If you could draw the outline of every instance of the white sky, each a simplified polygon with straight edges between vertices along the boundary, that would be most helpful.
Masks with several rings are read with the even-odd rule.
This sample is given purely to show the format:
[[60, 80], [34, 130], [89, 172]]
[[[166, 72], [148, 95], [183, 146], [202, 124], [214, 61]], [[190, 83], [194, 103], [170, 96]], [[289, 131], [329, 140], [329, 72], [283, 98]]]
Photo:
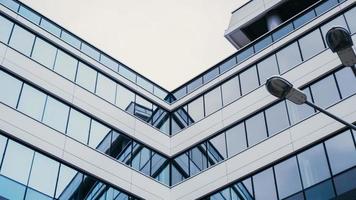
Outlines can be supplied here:
[[231, 16], [231, 12], [248, 0], [22, 0], [23, 2], [67, 29], [130, 67], [166, 89], [171, 91], [220, 61], [235, 52], [234, 48], [224, 37], [224, 32], [228, 25]]

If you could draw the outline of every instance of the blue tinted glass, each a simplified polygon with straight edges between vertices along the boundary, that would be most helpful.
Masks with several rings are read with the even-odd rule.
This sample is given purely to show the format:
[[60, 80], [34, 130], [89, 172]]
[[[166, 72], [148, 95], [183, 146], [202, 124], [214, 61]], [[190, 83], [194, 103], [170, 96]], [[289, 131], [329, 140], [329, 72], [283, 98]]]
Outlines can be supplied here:
[[222, 106], [221, 90], [220, 87], [218, 87], [210, 91], [204, 95], [205, 107], [205, 112], [206, 116], [211, 114], [216, 111], [220, 109]]
[[184, 177], [177, 169], [173, 164], [172, 166], [172, 174], [171, 172], [172, 176], [171, 179], [172, 185], [174, 185], [180, 182], [185, 179]]
[[53, 67], [57, 51], [57, 48], [45, 41], [39, 38], [36, 38], [36, 39], [31, 57], [38, 62], [42, 64], [46, 67], [52, 69], [53, 69]]
[[241, 62], [254, 54], [253, 46], [252, 46], [248, 48], [243, 50], [244, 51], [240, 51], [237, 55], [237, 61], [240, 62]]
[[197, 99], [188, 104], [188, 112], [193, 121], [193, 123], [198, 121], [204, 118], [204, 112], [203, 101], [203, 97], [201, 97]]
[[293, 21], [293, 23], [295, 27], [295, 28], [299, 28], [300, 27], [306, 23], [310, 21], [315, 17], [315, 13], [314, 10], [311, 10], [304, 14], [299, 17]]
[[58, 37], [60, 37], [61, 31], [61, 29], [57, 26], [51, 22], [43, 18], [42, 19], [40, 25], [41, 27], [54, 35]]
[[282, 162], [274, 166], [279, 197], [282, 199], [295, 193], [301, 190], [302, 190], [302, 188], [299, 171], [298, 168], [296, 157], [293, 157], [289, 159]]
[[82, 51], [83, 52], [92, 58], [96, 60], [99, 60], [100, 54], [98, 51], [89, 45], [85, 43], [82, 43], [81, 49]]
[[210, 200], [229, 200], [231, 199], [230, 188], [227, 188], [210, 196]]
[[19, 103], [18, 108], [20, 111], [38, 120], [42, 119], [43, 112], [46, 99], [46, 95], [45, 94], [30, 86], [26, 84], [24, 84]]
[[[304, 119], [310, 116], [315, 112], [313, 108], [307, 105], [298, 105], [293, 103], [287, 100], [288, 112], [291, 122], [291, 124], [295, 124]], [[303, 93], [306, 94], [308, 101], [311, 101], [311, 97], [309, 88], [307, 88], [303, 90]]]
[[347, 169], [356, 165], [356, 151], [355, 146], [350, 132], [349, 130], [332, 138], [326, 141], [325, 144], [330, 164], [331, 170], [333, 174], [336, 174]]
[[23, 184], [27, 184], [28, 179], [32, 162], [34, 151], [11, 140], [9, 140], [4, 158], [1, 169], [1, 174], [5, 176]]
[[77, 70], [78, 60], [64, 52], [60, 50], [58, 50], [57, 56], [54, 68], [54, 72], [55, 71], [72, 81], [76, 80], [75, 79], [76, 72]]
[[313, 147], [301, 153], [297, 156], [299, 164], [304, 188], [305, 188], [309, 187], [326, 179], [330, 177], [329, 167], [328, 166], [326, 156], [322, 144]]
[[280, 72], [282, 74], [288, 70], [301, 63], [302, 61], [302, 59], [300, 54], [299, 49], [297, 42], [295, 42], [291, 44], [277, 52], [276, 54], [279, 66]]
[[265, 199], [272, 200], [277, 199], [277, 197], [273, 172], [272, 168], [267, 169], [253, 176], [253, 182], [255, 195], [255, 199], [258, 200], [267, 200]]
[[66, 42], [74, 47], [76, 47], [78, 50], [80, 47], [81, 41], [71, 34], [65, 31], [62, 31], [61, 38]]
[[96, 93], [99, 96], [112, 103], [115, 103], [115, 96], [116, 88], [116, 84], [114, 81], [99, 73], [98, 76], [97, 80]]
[[206, 148], [205, 144], [202, 144], [194, 148], [189, 151], [190, 161], [190, 176], [192, 176], [207, 168], [207, 161], [206, 152]]
[[132, 71], [126, 67], [122, 66], [120, 66], [119, 69], [119, 74], [123, 76], [129, 80], [133, 82], [136, 82], [136, 74]]
[[132, 107], [135, 101], [135, 94], [131, 91], [120, 85], [117, 85], [117, 90], [116, 105], [120, 108], [125, 111], [129, 111], [130, 107]]
[[0, 194], [0, 198], [12, 199], [16, 200], [17, 199], [23, 199], [25, 192], [26, 187], [20, 184], [5, 177], [1, 176], [0, 177], [0, 189], [1, 187]]
[[200, 77], [196, 79], [191, 82], [187, 85], [188, 93], [189, 93], [200, 87], [202, 84], [202, 77]]
[[9, 45], [25, 55], [30, 56], [35, 37], [35, 35], [24, 29], [16, 25], [15, 24], [10, 40]]
[[16, 107], [20, 92], [22, 84], [22, 82], [15, 78], [7, 74], [2, 71], [0, 71], [0, 100], [1, 102], [14, 108]]
[[277, 62], [275, 54], [272, 55], [266, 58], [258, 63], [257, 64], [260, 81], [261, 85], [266, 83], [266, 80], [272, 76], [274, 75], [278, 75], [279, 74]]
[[246, 136], [245, 131], [244, 123], [241, 123], [231, 128], [226, 131], [227, 150], [228, 156], [229, 157], [231, 157], [236, 154], [247, 148]]
[[309, 33], [301, 38], [299, 40], [300, 47], [304, 61], [319, 53], [325, 49], [324, 43], [319, 29], [317, 29], [310, 33]]
[[70, 114], [70, 116], [67, 129], [67, 135], [85, 144], [87, 143], [89, 132], [90, 118], [80, 113], [73, 109], [71, 109]]
[[279, 103], [272, 106], [265, 111], [266, 119], [268, 130], [269, 137], [280, 131], [288, 127], [289, 127], [289, 123], [288, 116], [286, 108], [285, 101], [283, 101]]
[[241, 89], [242, 95], [244, 95], [250, 92], [255, 89], [259, 86], [259, 82], [258, 77], [256, 66], [253, 66], [249, 68], [241, 73], [240, 72], [239, 78], [240, 76]]
[[6, 146], [7, 138], [1, 135], [0, 136], [0, 165], [1, 167], [1, 162], [3, 157], [5, 148]]
[[208, 156], [210, 157], [209, 161], [210, 161], [212, 165], [223, 160], [227, 157], [226, 146], [225, 135], [224, 133], [222, 134], [218, 134], [220, 135], [216, 136], [208, 141], [207, 142], [207, 146]]
[[[138, 170], [142, 172], [147, 175], [150, 175], [150, 163], [151, 151], [145, 147], [143, 147], [133, 158], [132, 162], [132, 166], [133, 168]], [[136, 147], [138, 145], [137, 143]]]
[[313, 99], [315, 104], [323, 108], [326, 108], [339, 101], [340, 99], [338, 91], [335, 80], [332, 74], [315, 83], [310, 86]]
[[0, 33], [0, 41], [6, 44], [7, 44], [9, 39], [10, 35], [13, 25], [13, 23], [5, 18], [1, 16], [0, 17], [0, 28], [1, 26]]
[[79, 62], [77, 74], [76, 81], [77, 84], [92, 92], [96, 91], [95, 90], [97, 76], [97, 72], [93, 69], [86, 65], [81, 62]]
[[340, 90], [342, 98], [345, 98], [352, 95], [356, 93], [356, 87], [352, 87], [356, 85], [356, 79], [350, 67], [346, 67], [336, 72], [335, 74], [337, 81], [338, 86]]
[[68, 106], [52, 98], [53, 97], [48, 97], [44, 113], [43, 119], [43, 123], [44, 123], [53, 128], [63, 133], [65, 133], [69, 110]]
[[270, 45], [272, 42], [272, 38], [270, 35], [265, 37], [264, 38], [259, 40], [254, 46], [255, 50], [256, 53]]
[[104, 125], [100, 123], [95, 120], [92, 120], [91, 125], [89, 141], [89, 146], [95, 148], [97, 148], [100, 143], [105, 139], [103, 138], [109, 137], [109, 132], [110, 134], [111, 129]]
[[72, 181], [77, 181], [80, 185], [81, 180], [80, 178], [78, 182], [78, 178], [74, 180], [75, 175], [77, 178], [78, 176], [78, 175], [77, 171], [74, 170], [62, 164], [61, 163], [60, 169], [56, 191], [56, 193], [55, 197], [58, 198], [62, 193], [64, 197], [59, 199], [64, 199], [66, 192], [65, 194], [66, 187], [68, 191], [69, 190], [71, 189], [70, 187], [67, 188]]
[[137, 76], [137, 84], [146, 90], [152, 93], [153, 93], [153, 84], [144, 78], [140, 76]]
[[356, 168], [354, 168], [352, 169], [347, 171], [335, 177], [334, 176], [334, 181], [336, 192], [339, 195], [341, 195], [352, 190], [354, 191], [348, 194], [350, 200], [351, 198], [355, 196], [356, 180]]
[[187, 92], [186, 88], [187, 90], [186, 86], [181, 88], [180, 89], [175, 92], [174, 91], [174, 96], [176, 99], [180, 99], [181, 98], [187, 94]]
[[238, 76], [235, 76], [235, 77], [229, 80], [221, 85], [222, 92], [223, 104], [224, 106], [234, 101], [240, 97], [241, 96], [240, 91], [240, 86]]
[[40, 16], [35, 13], [31, 11], [27, 8], [21, 5], [19, 10], [19, 14], [30, 21], [36, 24], [39, 24], [40, 20]]
[[19, 3], [16, 2], [12, 0], [0, 0], [0, 3], [4, 5], [8, 8], [16, 12], [17, 12], [19, 7]]
[[219, 74], [219, 69], [220, 68], [216, 67], [214, 68], [205, 74], [204, 74], [203, 78], [205, 84], [206, 83], [216, 78]]
[[294, 30], [293, 25], [292, 23], [287, 23], [289, 24], [283, 25], [283, 27], [279, 29], [272, 34], [273, 40], [274, 41], [276, 41], [284, 37]]
[[162, 183], [163, 183], [168, 186], [169, 184], [170, 178], [169, 165], [168, 165], [154, 178], [157, 180]]
[[343, 15], [342, 15], [338, 17], [337, 17], [329, 22], [327, 23], [322, 26], [321, 25], [321, 30], [324, 38], [325, 38], [327, 31], [331, 29], [333, 27], [342, 27], [348, 30], [348, 29], [345, 19]]
[[155, 95], [161, 99], [163, 100], [164, 99], [167, 97], [168, 93], [162, 89], [158, 87], [154, 86], [154, 95]]
[[25, 200], [52, 200], [52, 198], [48, 196], [36, 191], [32, 189], [28, 189], [26, 193], [26, 195]]
[[335, 194], [332, 183], [330, 180], [328, 180], [311, 188], [306, 190], [305, 192], [306, 200], [322, 200], [331, 199], [336, 196], [335, 195]]
[[117, 68], [119, 67], [117, 62], [116, 62], [112, 59], [102, 54], [100, 57], [100, 62], [111, 69], [117, 72], [118, 72], [119, 69]]
[[59, 168], [59, 163], [56, 161], [36, 152], [34, 157], [33, 164], [31, 170], [31, 175], [29, 181], [28, 186], [37, 190], [43, 193], [52, 197], [54, 195], [58, 172]]
[[315, 8], [315, 11], [317, 15], [321, 15], [322, 14], [334, 6], [338, 4], [337, 0], [330, 0], [326, 1]]
[[180, 155], [174, 159], [175, 163], [179, 166], [181, 170], [183, 170], [185, 174], [189, 175], [189, 161], [188, 154], [186, 153], [184, 153]]
[[348, 24], [350, 29], [350, 33], [352, 34], [356, 33], [356, 22], [355, 24], [354, 20], [356, 17], [356, 7], [353, 8], [345, 13], [344, 15]]
[[220, 73], [223, 73], [230, 69], [234, 66], [235, 66], [237, 62], [236, 57], [233, 57], [223, 63], [219, 66], [220, 70]]
[[247, 134], [248, 142], [248, 146], [252, 146], [256, 144], [266, 138], [267, 138], [267, 132], [265, 123], [265, 119], [263, 113], [260, 113], [250, 118], [245, 121]]

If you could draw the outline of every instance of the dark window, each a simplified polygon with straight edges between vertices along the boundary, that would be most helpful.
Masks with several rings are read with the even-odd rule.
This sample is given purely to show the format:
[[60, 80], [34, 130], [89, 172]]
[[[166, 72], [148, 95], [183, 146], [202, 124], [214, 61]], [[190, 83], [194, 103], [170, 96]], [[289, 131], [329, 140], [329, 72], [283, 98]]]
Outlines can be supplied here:
[[334, 196], [335, 198], [335, 194], [332, 183], [330, 180], [328, 180], [306, 190], [305, 192], [306, 200], [318, 200], [333, 199]]

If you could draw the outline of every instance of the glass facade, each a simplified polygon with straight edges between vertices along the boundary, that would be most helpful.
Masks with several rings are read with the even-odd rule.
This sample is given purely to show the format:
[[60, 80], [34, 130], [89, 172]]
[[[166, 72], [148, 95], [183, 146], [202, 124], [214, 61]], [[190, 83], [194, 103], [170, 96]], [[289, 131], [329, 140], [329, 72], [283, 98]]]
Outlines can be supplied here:
[[[0, 42], [56, 74], [64, 81], [69, 81], [99, 98], [102, 103], [110, 104], [167, 135], [171, 136], [211, 115], [226, 117], [223, 109], [263, 86], [268, 78], [274, 75], [290, 75], [300, 65], [315, 58], [324, 51], [328, 51], [325, 41], [326, 31], [334, 26], [342, 26], [355, 35], [354, 17], [356, 8], [352, 5], [301, 34], [242, 68], [193, 97], [189, 97], [171, 111], [164, 109], [161, 103], [155, 102], [155, 97], [170, 103], [177, 101], [248, 59], [343, 2], [339, 0], [320, 1], [275, 29], [244, 47], [236, 53], [174, 91], [170, 93], [122, 64], [18, 1], [10, 0], [0, 0], [0, 4], [80, 51], [87, 56], [79, 56], [29, 27], [2, 11], [0, 15]], [[208, 136], [204, 136], [195, 143], [169, 158], [136, 137], [134, 132], [122, 132], [104, 122], [100, 118], [84, 110], [73, 102], [64, 101], [58, 94], [52, 94], [43, 87], [1, 65], [0, 74], [0, 103], [29, 117], [36, 121], [93, 149], [168, 187], [173, 187], [253, 147], [278, 134], [316, 114], [315, 110], [305, 105], [298, 106], [286, 100], [272, 102], [233, 122], [222, 120], [223, 127]], [[250, 200], [257, 199], [327, 199], [339, 197], [354, 197], [356, 193], [356, 162], [355, 133], [349, 129], [336, 134], [331, 133], [326, 137], [276, 162], [263, 167], [219, 191], [200, 198], [217, 200], [240, 199]], [[50, 157], [44, 152], [39, 152], [29, 144], [7, 136], [12, 134], [0, 131], [0, 199], [140, 199], [89, 175], [75, 166], [69, 166]], [[356, 79], [349, 67], [334, 66], [334, 68], [314, 78], [311, 82], [305, 83], [301, 89], [307, 96], [308, 100], [324, 108], [332, 107], [344, 100], [353, 98], [356, 92]], [[95, 66], [92, 61], [98, 62], [135, 84], [131, 85]], [[153, 97], [141, 92], [139, 87], [156, 96]], [[142, 126], [135, 121], [135, 126]]]

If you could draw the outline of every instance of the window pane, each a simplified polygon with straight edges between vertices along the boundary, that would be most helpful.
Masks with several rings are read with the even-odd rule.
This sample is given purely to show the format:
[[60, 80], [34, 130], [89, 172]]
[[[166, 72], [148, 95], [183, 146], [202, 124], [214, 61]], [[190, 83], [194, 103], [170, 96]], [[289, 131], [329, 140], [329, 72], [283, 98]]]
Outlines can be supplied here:
[[15, 12], [17, 12], [19, 7], [19, 3], [16, 2], [12, 0], [0, 0], [0, 3], [7, 7], [8, 8]]
[[24, 84], [19, 103], [18, 108], [20, 111], [34, 118], [34, 119], [41, 120], [43, 112], [46, 99], [46, 95], [38, 90], [26, 84]]
[[0, 41], [6, 44], [8, 43], [8, 40], [12, 29], [13, 23], [5, 18], [1, 16], [0, 17], [0, 28], [1, 26], [0, 33]]
[[[307, 105], [298, 105], [293, 103], [287, 100], [288, 112], [291, 122], [291, 124], [295, 124], [310, 116], [314, 113], [314, 109], [311, 107]], [[309, 88], [307, 88], [303, 90], [303, 93], [306, 94], [308, 101], [311, 101], [311, 97]]]
[[22, 82], [15, 78], [7, 74], [2, 71], [0, 71], [0, 101], [14, 108], [16, 107], [18, 101], [20, 90], [21, 90]]
[[238, 76], [240, 77], [241, 89], [242, 95], [244, 95], [257, 88], [259, 85], [258, 77], [256, 67], [254, 66], [252, 67], [251, 67], [245, 71], [244, 71]]
[[328, 181], [324, 182], [313, 187], [305, 191], [306, 200], [318, 200], [333, 199], [334, 196], [335, 198], [335, 194], [332, 183], [329, 179]]
[[116, 105], [120, 108], [126, 111], [128, 111], [129, 108], [132, 103], [135, 102], [135, 94], [131, 91], [120, 85], [117, 85], [117, 90]]
[[204, 118], [203, 98], [204, 97], [199, 97], [199, 98], [188, 104], [188, 112], [194, 123]]
[[57, 49], [53, 46], [47, 42], [39, 38], [36, 38], [36, 43], [35, 41], [33, 52], [31, 57], [35, 60], [42, 64], [46, 67], [52, 69], [53, 69], [53, 67], [56, 55]]
[[30, 21], [36, 24], [39, 24], [40, 20], [40, 16], [39, 16], [35, 13], [31, 11], [25, 7], [21, 5], [19, 10], [19, 14]]
[[222, 89], [223, 105], [225, 106], [230, 103], [234, 101], [240, 97], [240, 88], [239, 83], [238, 76], [237, 76], [222, 84]]
[[58, 162], [51, 159], [38, 153], [35, 153], [33, 164], [31, 170], [31, 174], [28, 185], [34, 189], [52, 197], [54, 194], [57, 178], [59, 166]]
[[45, 109], [43, 118], [43, 122], [53, 128], [63, 133], [65, 133], [66, 125], [68, 117], [69, 110], [68, 106], [56, 100], [51, 97], [48, 97]]
[[189, 151], [190, 155], [190, 175], [192, 176], [207, 168], [207, 163], [206, 150], [206, 146], [205, 144], [201, 144], [196, 147], [192, 149]]
[[[75, 176], [80, 174], [76, 171], [62, 164], [61, 163], [60, 169], [60, 173], [59, 173], [57, 186], [56, 193], [55, 197], [57, 198], [62, 194], [69, 184], [73, 179]], [[68, 190], [72, 189], [70, 188], [66, 189]], [[72, 188], [74, 190], [76, 188]], [[78, 180], [81, 181], [81, 180], [82, 179]], [[80, 183], [81, 182], [77, 183], [80, 184]]]
[[0, 165], [1, 167], [1, 162], [3, 157], [4, 151], [6, 146], [7, 138], [1, 135], [0, 136]]
[[204, 95], [205, 104], [205, 108], [206, 116], [209, 115], [214, 112], [220, 109], [222, 106], [221, 92], [220, 87], [217, 87]]
[[302, 61], [298, 46], [299, 45], [295, 42], [294, 42], [276, 53], [277, 58], [279, 66], [280, 72], [282, 74], [288, 70], [301, 63]]
[[304, 60], [306, 60], [317, 54], [323, 50], [325, 49], [325, 47], [322, 39], [321, 34], [319, 29], [317, 29], [310, 33], [309, 33], [300, 39], [299, 38], [299, 42], [302, 54]]
[[81, 48], [82, 52], [83, 52], [87, 55], [96, 60], [99, 60], [100, 53], [92, 47], [89, 45], [83, 42]]
[[[347, 171], [335, 177], [334, 176], [334, 181], [336, 192], [339, 196], [340, 195], [349, 191], [354, 190], [355, 190], [356, 186], [356, 168], [354, 168], [352, 169]], [[352, 193], [351, 191], [350, 196], [354, 195], [354, 192]]]
[[[138, 170], [142, 172], [147, 175], [150, 175], [150, 165], [151, 151], [145, 147], [144, 147], [136, 154], [135, 155], [132, 161], [132, 166], [133, 168]], [[142, 145], [136, 144], [137, 145], [141, 146]]]
[[223, 160], [227, 157], [226, 152], [226, 146], [225, 135], [226, 134], [222, 133], [209, 140], [207, 143], [208, 147], [208, 154], [211, 160], [210, 161], [212, 165]]
[[200, 87], [202, 84], [202, 77], [200, 77], [196, 79], [189, 83], [187, 87], [188, 91], [188, 93], [189, 93]]
[[297, 28], [298, 28], [310, 21], [315, 17], [315, 13], [314, 10], [311, 10], [294, 20], [293, 23], [296, 29]]
[[186, 152], [182, 154], [175, 158], [174, 157], [174, 162], [179, 166], [181, 170], [183, 170], [185, 174], [189, 175], [189, 160], [188, 155]]
[[67, 31], [62, 31], [61, 38], [66, 42], [74, 47], [76, 47], [78, 50], [80, 47], [81, 41], [71, 34], [66, 32]]
[[356, 93], [356, 79], [350, 67], [346, 67], [336, 72], [335, 74], [337, 81], [341, 94], [342, 98], [345, 98], [352, 95]]
[[120, 65], [119, 69], [119, 73], [123, 76], [129, 80], [133, 82], [136, 82], [136, 74], [130, 70], [125, 67]]
[[218, 67], [220, 67], [220, 73], [223, 73], [230, 69], [234, 66], [236, 65], [236, 57], [234, 57], [230, 58], [230, 59], [226, 61]]
[[272, 37], [269, 35], [264, 38], [260, 40], [254, 45], [255, 49], [255, 51], [256, 53], [270, 45], [272, 42]]
[[96, 91], [96, 94], [108, 101], [112, 103], [116, 102], [115, 101], [116, 83], [110, 79], [103, 75], [99, 73], [98, 75]]
[[265, 123], [265, 119], [263, 113], [260, 113], [250, 118], [245, 121], [246, 125], [247, 134], [248, 140], [248, 146], [252, 146], [256, 144], [266, 138], [267, 138], [267, 132]]
[[348, 30], [348, 27], [347, 26], [344, 18], [342, 14], [341, 16], [338, 17], [329, 22], [322, 26], [321, 27], [322, 33], [325, 40], [326, 33], [329, 31], [327, 30], [329, 30], [333, 27], [342, 27]]
[[283, 27], [273, 33], [272, 34], [273, 39], [274, 41], [278, 41], [280, 39], [284, 37], [294, 30], [292, 23], [287, 23], [289, 24], [283, 25]]
[[281, 101], [283, 102], [278, 103], [267, 109], [266, 109], [265, 113], [266, 115], [266, 119], [268, 130], [269, 137], [280, 131], [288, 127], [289, 127], [289, 123], [288, 116], [285, 104], [285, 101]]
[[327, 1], [326, 1], [319, 5], [315, 8], [315, 13], [316, 11], [317, 15], [320, 15], [325, 12], [338, 3], [337, 0], [329, 0]]
[[0, 176], [0, 189], [1, 187], [0, 193], [0, 197], [3, 197], [7, 199], [23, 199], [25, 192], [26, 187], [18, 183], [3, 176]]
[[100, 57], [100, 62], [103, 63], [103, 64], [116, 72], [118, 72], [118, 63], [113, 60], [110, 58], [102, 54]]
[[312, 95], [313, 95], [313, 99], [315, 104], [323, 108], [326, 108], [339, 101], [340, 99], [338, 91], [335, 80], [332, 74], [327, 77], [322, 79], [315, 83], [310, 86]]
[[152, 107], [153, 107], [152, 103], [141, 97], [137, 95], [136, 96], [135, 113], [135, 115], [147, 122], [150, 120], [151, 120], [152, 111]]
[[30, 55], [35, 37], [33, 34], [26, 30], [16, 25], [15, 26], [11, 36], [10, 42], [10, 46], [14, 48], [20, 52], [28, 56], [30, 56]]
[[204, 83], [206, 83], [216, 78], [219, 74], [219, 69], [220, 68], [216, 67], [214, 68], [205, 74], [204, 73], [203, 80], [204, 78]]
[[44, 29], [56, 36], [59, 37], [60, 37], [61, 31], [61, 29], [51, 22], [43, 18], [42, 18], [40, 26]]
[[304, 188], [305, 188], [309, 187], [326, 179], [330, 177], [330, 173], [329, 171], [325, 153], [322, 144], [318, 145], [299, 154], [298, 153], [298, 158], [302, 179]]
[[302, 188], [299, 171], [298, 168], [296, 157], [293, 157], [289, 159], [282, 162], [274, 166], [279, 197], [282, 199], [295, 193], [301, 190], [302, 190]]
[[97, 72], [93, 69], [86, 65], [80, 62], [79, 62], [77, 75], [76, 79], [76, 83], [77, 83], [81, 86], [90, 91], [93, 92], [95, 91], [96, 80], [97, 76]]
[[356, 151], [350, 131], [349, 130], [332, 138], [326, 141], [325, 144], [329, 160], [331, 166], [331, 170], [333, 174], [336, 174], [347, 169], [356, 165]]
[[4, 158], [1, 170], [1, 174], [6, 176], [14, 180], [26, 185], [28, 180], [30, 170], [32, 162], [34, 151], [11, 140], [9, 140]]
[[67, 54], [62, 51], [58, 50], [56, 61], [54, 68], [54, 72], [55, 71], [72, 81], [74, 81], [77, 68], [78, 60]]
[[346, 20], [349, 26], [351, 34], [352, 34], [356, 33], [356, 22], [355, 24], [354, 20], [356, 17], [356, 7], [353, 8], [345, 13]]
[[263, 171], [253, 176], [254, 189], [255, 193], [255, 199], [258, 200], [267, 200], [265, 199], [272, 200], [277, 199], [275, 184], [274, 179], [272, 167], [268, 169]]
[[25, 200], [35, 200], [33, 199], [40, 200], [52, 200], [52, 198], [50, 198], [50, 197], [39, 192], [30, 188], [28, 188], [28, 191], [27, 189]]
[[144, 78], [140, 76], [137, 76], [137, 84], [146, 90], [152, 93], [153, 93], [153, 84]]
[[90, 118], [77, 111], [73, 109], [71, 109], [70, 114], [69, 123], [68, 121], [67, 135], [85, 144], [87, 144], [87, 143], [89, 132]]
[[260, 81], [261, 85], [266, 83], [266, 80], [270, 77], [274, 75], [279, 75], [279, 73], [276, 58], [274, 53], [272, 56], [270, 56], [267, 58], [258, 63], [257, 64]]
[[236, 154], [247, 148], [246, 138], [245, 131], [244, 123], [241, 123], [226, 131], [226, 137], [227, 145], [228, 157], [231, 157]]
[[104, 125], [100, 123], [95, 120], [92, 120], [91, 125], [89, 141], [89, 146], [95, 148], [97, 148], [102, 141], [108, 136], [111, 130], [111, 129]]
[[240, 51], [237, 55], [237, 60], [239, 63], [243, 61], [249, 57], [254, 54], [254, 51], [252, 46], [248, 48], [243, 50], [244, 51]]

